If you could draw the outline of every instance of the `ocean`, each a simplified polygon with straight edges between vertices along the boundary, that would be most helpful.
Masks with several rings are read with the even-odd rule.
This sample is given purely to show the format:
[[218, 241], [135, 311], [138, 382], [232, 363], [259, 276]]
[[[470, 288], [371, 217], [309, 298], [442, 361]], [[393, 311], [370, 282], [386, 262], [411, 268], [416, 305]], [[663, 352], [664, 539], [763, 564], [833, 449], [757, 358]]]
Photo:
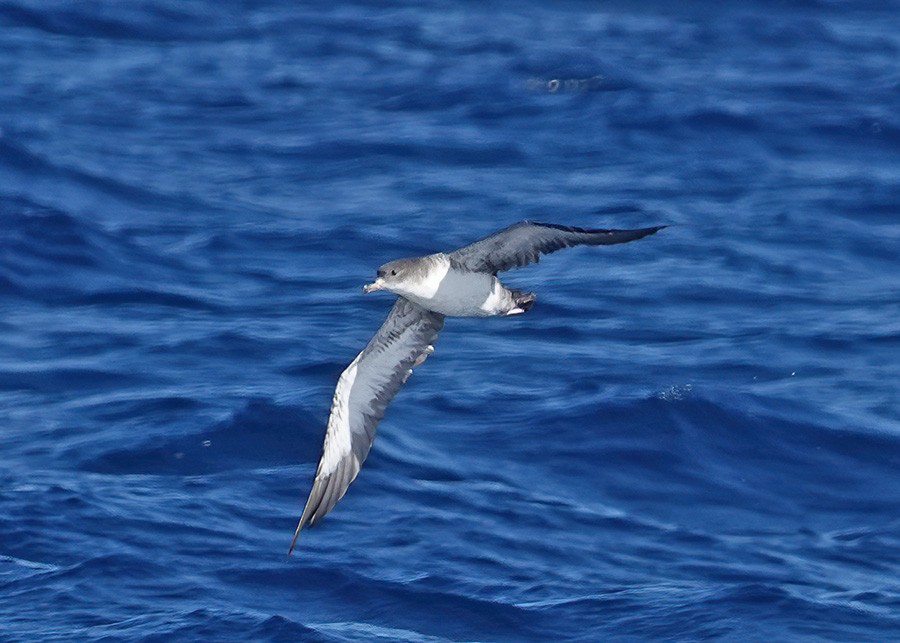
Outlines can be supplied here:
[[[831, 0], [736, 2], [326, 2], [171, 0], [2, 0], [0, 15], [0, 641], [900, 641], [900, 14], [898, 2]], [[453, 249], [521, 219], [598, 228], [670, 227], [624, 246], [567, 249], [502, 277], [509, 286], [538, 293], [530, 312], [506, 319], [448, 319], [429, 360], [418, 368], [386, 412], [368, 461], [342, 501], [285, 556], [313, 477], [336, 379], [380, 325], [394, 298], [360, 290], [386, 260]]]

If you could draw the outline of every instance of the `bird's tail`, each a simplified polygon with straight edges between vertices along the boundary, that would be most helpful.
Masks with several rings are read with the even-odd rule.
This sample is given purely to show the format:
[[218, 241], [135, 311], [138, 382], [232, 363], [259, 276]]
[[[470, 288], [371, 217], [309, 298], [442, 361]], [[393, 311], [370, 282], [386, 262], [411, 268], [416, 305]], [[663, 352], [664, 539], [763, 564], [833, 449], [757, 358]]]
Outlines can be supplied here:
[[536, 298], [536, 294], [531, 292], [509, 289], [510, 294], [514, 302], [514, 306], [506, 313], [507, 315], [520, 314], [528, 311], [533, 304]]

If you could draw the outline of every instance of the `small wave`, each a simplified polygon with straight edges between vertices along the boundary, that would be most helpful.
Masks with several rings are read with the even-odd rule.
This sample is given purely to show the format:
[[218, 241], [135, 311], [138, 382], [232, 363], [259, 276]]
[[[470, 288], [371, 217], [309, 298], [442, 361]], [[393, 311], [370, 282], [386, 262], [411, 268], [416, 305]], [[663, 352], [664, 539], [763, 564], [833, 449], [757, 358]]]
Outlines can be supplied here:
[[[238, 469], [314, 463], [319, 458], [324, 427], [302, 408], [280, 406], [264, 399], [253, 399], [228, 419], [198, 433], [177, 437], [164, 438], [141, 444], [133, 448], [112, 450], [85, 461], [82, 466], [85, 470], [113, 474], [145, 473], [179, 475], [198, 475]], [[310, 439], [296, 439], [297, 434], [309, 434]]]
[[179, 208], [185, 205], [180, 200], [151, 190], [116, 179], [109, 175], [102, 175], [56, 162], [51, 159], [30, 150], [26, 147], [13, 141], [12, 137], [7, 134], [0, 138], [0, 166], [5, 165], [21, 174], [13, 177], [15, 182], [27, 182], [37, 179], [44, 181], [49, 179], [75, 186], [75, 188], [98, 192], [144, 209], [150, 206]]
[[0, 370], [0, 390], [12, 391], [25, 390], [36, 392], [47, 392], [64, 390], [75, 391], [85, 391], [108, 388], [112, 385], [125, 386], [148, 381], [145, 377], [137, 373], [102, 369], [59, 366], [42, 368], [32, 366], [28, 368]]
[[[135, 639], [155, 643], [166, 643], [170, 641], [219, 640], [282, 641], [308, 641], [312, 643], [332, 643], [338, 639], [323, 636], [315, 628], [304, 625], [280, 615], [268, 615], [268, 610], [240, 609], [225, 609], [210, 607], [183, 609], [183, 604], [193, 605], [198, 594], [194, 593], [162, 610], [141, 610], [142, 614], [110, 623], [94, 624], [79, 628], [79, 635], [99, 640], [116, 639]], [[159, 605], [167, 605], [170, 595], [152, 596]], [[202, 589], [198, 587], [196, 592], [203, 593]]]
[[202, 295], [196, 290], [180, 283], [186, 280], [184, 266], [171, 256], [162, 256], [134, 243], [127, 235], [110, 233], [97, 224], [52, 207], [44, 206], [24, 197], [0, 197], [0, 215], [5, 222], [0, 234], [0, 289], [25, 298], [54, 304], [79, 306], [152, 305], [194, 310], [217, 311], [222, 307], [208, 295]]
[[54, 35], [84, 38], [165, 42], [183, 40], [193, 42], [202, 39], [234, 37], [248, 31], [237, 21], [217, 20], [208, 13], [192, 13], [182, 6], [173, 4], [149, 3], [138, 5], [107, 4], [101, 13], [89, 6], [75, 5], [59, 5], [34, 9], [21, 2], [6, 1], [0, 4], [0, 22], [17, 27], [31, 29]]
[[867, 147], [875, 145], [881, 145], [894, 150], [900, 147], [900, 128], [889, 119], [896, 115], [885, 118], [872, 117], [868, 118], [855, 118], [823, 123], [811, 126], [812, 133], [833, 137], [841, 140], [846, 143], [854, 143], [858, 145]]
[[42, 563], [6, 555], [0, 554], [0, 583], [5, 584], [14, 581], [33, 577], [33, 576], [56, 572], [60, 567], [50, 564]]
[[754, 135], [765, 129], [764, 124], [753, 115], [720, 109], [693, 109], [682, 113], [674, 112], [645, 112], [643, 116], [637, 117], [631, 113], [619, 113], [614, 117], [619, 125], [624, 127], [674, 133], [687, 132], [692, 135], [698, 131], [724, 133]]
[[487, 146], [481, 145], [406, 143], [379, 141], [335, 140], [282, 150], [284, 154], [323, 161], [336, 160], [357, 160], [362, 157], [389, 158], [400, 160], [435, 162], [443, 165], [473, 167], [518, 164], [524, 160], [525, 155], [516, 144], [509, 143]]
[[102, 290], [85, 294], [71, 296], [66, 299], [68, 304], [78, 306], [116, 306], [127, 305], [168, 307], [186, 310], [196, 310], [212, 312], [220, 311], [222, 307], [212, 302], [207, 298], [191, 294], [175, 292], [167, 292], [141, 288], [134, 288], [125, 290]]
[[[703, 389], [674, 387], [654, 396], [622, 404], [593, 402], [577, 409], [563, 408], [536, 413], [532, 403], [526, 420], [514, 422], [521, 410], [515, 402], [495, 405], [494, 412], [516, 429], [484, 431], [472, 436], [468, 465], [478, 471], [479, 451], [515, 453], [493, 467], [517, 478], [513, 461], [537, 461], [557, 478], [553, 492], [563, 496], [594, 493], [594, 485], [603, 484], [611, 495], [632, 502], [650, 503], [666, 516], [683, 501], [683, 492], [709, 509], [696, 525], [699, 530], [712, 513], [723, 521], [736, 520], [740, 525], [742, 512], [749, 512], [762, 501], [774, 515], [790, 516], [798, 512], [823, 516], [865, 510], [877, 514], [891, 507], [900, 512], [900, 500], [896, 498], [895, 463], [900, 456], [900, 440], [896, 436], [834, 429], [785, 416], [746, 403], [711, 398]], [[597, 477], [598, 463], [603, 463], [604, 475]], [[687, 529], [695, 525], [688, 517], [683, 524]]]
[[38, 268], [42, 263], [48, 268], [60, 264], [84, 268], [98, 268], [104, 255], [102, 233], [83, 224], [71, 215], [56, 209], [40, 205], [28, 199], [20, 197], [4, 198], [0, 195], [0, 215], [3, 219], [3, 228], [0, 232], [0, 240], [3, 244], [4, 253], [0, 257], [0, 266], [11, 273], [24, 274]]
[[[231, 585], [239, 585], [247, 592], [259, 587], [281, 587], [321, 601], [323, 589], [330, 605], [351, 604], [356, 613], [379, 612], [403, 605], [402, 612], [394, 611], [393, 626], [399, 630], [417, 631], [419, 624], [427, 623], [430, 635], [458, 639], [471, 637], [473, 632], [480, 632], [481, 638], [490, 638], [513, 632], [522, 637], [537, 640], [552, 634], [540, 614], [507, 602], [485, 599], [467, 594], [462, 590], [445, 587], [429, 578], [400, 582], [377, 578], [349, 567], [320, 567], [303, 564], [286, 567], [226, 570], [219, 574], [221, 579]], [[467, 615], [464, 621], [449, 619], [439, 622], [430, 617], [434, 605], [440, 605], [443, 613]]]

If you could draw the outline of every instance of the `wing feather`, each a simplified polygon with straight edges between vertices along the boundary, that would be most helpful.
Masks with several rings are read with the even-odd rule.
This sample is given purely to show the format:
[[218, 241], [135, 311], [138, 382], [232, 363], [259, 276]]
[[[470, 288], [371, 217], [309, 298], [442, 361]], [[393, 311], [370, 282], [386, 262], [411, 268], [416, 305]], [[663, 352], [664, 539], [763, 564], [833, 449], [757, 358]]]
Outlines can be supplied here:
[[328, 421], [322, 453], [311, 490], [291, 544], [292, 551], [300, 531], [305, 525], [314, 526], [328, 513], [341, 498], [358, 473], [374, 441], [377, 424], [383, 416], [387, 406], [405, 381], [411, 368], [426, 357], [443, 323], [443, 315], [429, 311], [399, 296], [382, 325], [364, 349], [342, 373], [337, 384]]
[[465, 270], [497, 273], [538, 261], [541, 255], [577, 245], [610, 245], [632, 241], [654, 233], [667, 226], [658, 226], [628, 230], [606, 229], [589, 229], [526, 221], [522, 221], [449, 253], [450, 260]]

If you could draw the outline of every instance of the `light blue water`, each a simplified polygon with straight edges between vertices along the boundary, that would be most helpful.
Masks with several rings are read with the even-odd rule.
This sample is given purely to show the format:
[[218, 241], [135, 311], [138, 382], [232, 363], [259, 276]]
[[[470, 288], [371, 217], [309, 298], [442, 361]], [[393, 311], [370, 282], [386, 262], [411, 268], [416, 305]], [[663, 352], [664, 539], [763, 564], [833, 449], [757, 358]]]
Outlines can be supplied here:
[[[56, 2], [0, 1], [0, 638], [7, 640], [736, 640], [887, 640], [900, 638], [900, 262], [900, 47], [897, 3], [856, 2], [647, 4], [368, 3]], [[522, 218], [604, 228], [672, 224], [655, 236], [619, 247], [571, 249], [504, 277], [510, 285], [539, 293], [531, 312], [511, 319], [449, 319], [432, 355], [392, 403], [362, 474], [322, 526], [304, 533], [292, 559], [284, 556], [311, 481], [335, 379], [378, 327], [391, 297], [358, 291], [379, 264], [394, 258], [450, 249]]]

